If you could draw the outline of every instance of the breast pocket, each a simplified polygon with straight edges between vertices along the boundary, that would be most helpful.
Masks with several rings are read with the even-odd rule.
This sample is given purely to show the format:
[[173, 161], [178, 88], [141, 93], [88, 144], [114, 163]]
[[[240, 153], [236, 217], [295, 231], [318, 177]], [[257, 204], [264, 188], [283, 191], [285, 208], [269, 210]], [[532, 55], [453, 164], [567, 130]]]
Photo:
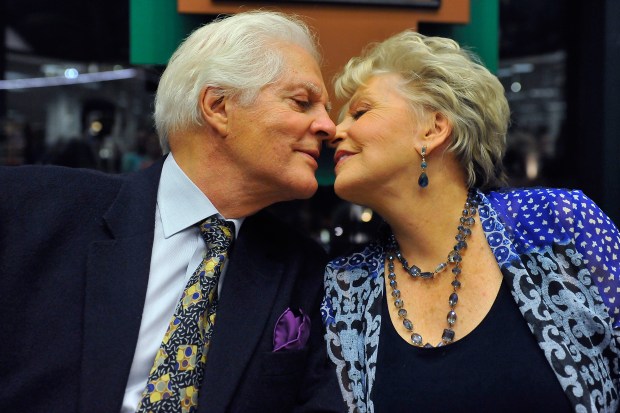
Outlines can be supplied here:
[[293, 350], [263, 353], [261, 359], [261, 375], [269, 377], [302, 375], [304, 371], [308, 355], [308, 347], [300, 350]]
[[238, 400], [239, 405], [230, 411], [248, 413], [283, 412], [289, 412], [293, 410], [305, 375], [308, 349], [274, 352], [265, 352], [260, 354], [260, 368], [251, 385], [248, 389], [248, 395]]

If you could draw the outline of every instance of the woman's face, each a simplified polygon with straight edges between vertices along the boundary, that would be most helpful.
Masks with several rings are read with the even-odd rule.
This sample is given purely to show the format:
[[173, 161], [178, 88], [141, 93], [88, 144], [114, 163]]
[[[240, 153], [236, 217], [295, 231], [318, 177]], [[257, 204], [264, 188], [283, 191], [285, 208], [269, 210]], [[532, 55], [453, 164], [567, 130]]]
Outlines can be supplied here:
[[420, 157], [414, 147], [417, 135], [424, 134], [424, 129], [418, 120], [407, 99], [403, 97], [397, 86], [403, 79], [398, 74], [381, 74], [373, 77], [364, 85], [359, 88], [349, 102], [345, 115], [338, 126], [336, 136], [329, 141], [335, 148], [335, 192], [342, 198], [355, 203], [371, 206], [378, 200], [399, 192], [404, 188], [413, 187], [420, 172]]

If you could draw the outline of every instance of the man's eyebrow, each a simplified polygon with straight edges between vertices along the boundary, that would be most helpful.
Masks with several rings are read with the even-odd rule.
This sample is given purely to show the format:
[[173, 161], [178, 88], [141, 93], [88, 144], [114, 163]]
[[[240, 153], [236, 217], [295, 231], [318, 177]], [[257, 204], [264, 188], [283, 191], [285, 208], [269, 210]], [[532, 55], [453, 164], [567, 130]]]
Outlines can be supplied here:
[[[311, 94], [317, 97], [321, 97], [323, 94], [323, 90], [317, 85], [311, 82], [307, 82], [303, 85], [308, 91]], [[329, 114], [332, 108], [332, 104], [328, 101], [325, 105], [326, 110]]]
[[322, 95], [322, 89], [317, 85], [311, 82], [305, 82], [304, 85], [305, 88], [311, 93], [315, 95], [320, 96]]

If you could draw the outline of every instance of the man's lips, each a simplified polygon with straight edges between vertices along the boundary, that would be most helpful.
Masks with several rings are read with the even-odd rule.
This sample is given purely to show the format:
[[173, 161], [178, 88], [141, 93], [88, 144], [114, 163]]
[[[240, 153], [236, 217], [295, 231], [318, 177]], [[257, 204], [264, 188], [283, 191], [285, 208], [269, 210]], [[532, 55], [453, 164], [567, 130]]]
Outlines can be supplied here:
[[316, 160], [318, 160], [320, 155], [320, 150], [312, 149], [298, 149], [297, 151], [308, 155]]
[[317, 149], [303, 149], [299, 152], [302, 152], [311, 156], [316, 160], [318, 160], [321, 155], [321, 151]]
[[312, 165], [314, 169], [318, 168], [318, 161], [320, 154], [320, 150], [314, 149], [297, 149], [296, 151], [304, 155]]

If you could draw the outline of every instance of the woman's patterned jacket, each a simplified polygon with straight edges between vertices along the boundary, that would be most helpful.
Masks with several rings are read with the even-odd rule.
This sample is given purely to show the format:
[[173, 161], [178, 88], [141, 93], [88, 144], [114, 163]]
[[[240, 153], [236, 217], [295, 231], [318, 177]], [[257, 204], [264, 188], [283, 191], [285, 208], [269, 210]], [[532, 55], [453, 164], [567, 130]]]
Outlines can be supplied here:
[[[521, 312], [566, 394], [577, 412], [616, 412], [619, 406], [620, 370], [620, 234], [609, 218], [582, 192], [553, 189], [511, 189], [480, 194], [479, 218], [488, 242]], [[379, 243], [372, 243], [360, 252], [332, 261], [326, 269], [325, 280], [326, 294], [322, 308], [328, 353], [336, 368], [341, 389], [350, 411], [373, 412], [373, 387], [381, 321], [381, 304], [384, 291], [384, 247]]]

